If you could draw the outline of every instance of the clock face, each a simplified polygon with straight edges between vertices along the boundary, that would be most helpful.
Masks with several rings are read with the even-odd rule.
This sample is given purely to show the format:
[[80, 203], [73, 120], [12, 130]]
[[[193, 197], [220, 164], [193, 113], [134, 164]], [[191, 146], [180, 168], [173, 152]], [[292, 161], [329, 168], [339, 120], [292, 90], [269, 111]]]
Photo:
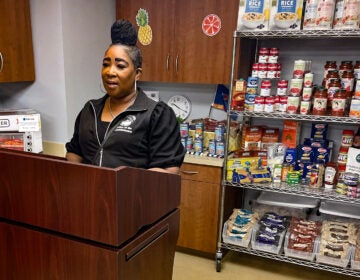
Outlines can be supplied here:
[[189, 117], [191, 110], [191, 104], [190, 100], [186, 97], [182, 95], [174, 95], [169, 99], [168, 104], [173, 110], [175, 113], [176, 117], [180, 118], [183, 120], [187, 119]]

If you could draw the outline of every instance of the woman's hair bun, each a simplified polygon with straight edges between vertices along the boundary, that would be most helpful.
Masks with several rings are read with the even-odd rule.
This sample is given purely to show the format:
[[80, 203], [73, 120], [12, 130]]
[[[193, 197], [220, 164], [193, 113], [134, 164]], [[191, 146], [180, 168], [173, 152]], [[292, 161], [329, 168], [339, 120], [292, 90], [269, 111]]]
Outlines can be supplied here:
[[132, 46], [135, 46], [137, 42], [137, 31], [135, 27], [132, 23], [127, 20], [123, 19], [114, 22], [111, 28], [111, 36], [112, 44], [120, 44]]

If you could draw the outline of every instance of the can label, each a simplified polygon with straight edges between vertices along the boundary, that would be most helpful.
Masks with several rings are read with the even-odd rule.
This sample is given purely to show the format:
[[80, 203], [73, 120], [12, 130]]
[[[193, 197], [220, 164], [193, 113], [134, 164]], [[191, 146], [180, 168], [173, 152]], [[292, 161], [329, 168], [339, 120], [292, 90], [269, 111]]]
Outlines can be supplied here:
[[224, 156], [224, 142], [220, 141], [218, 142], [216, 142], [216, 155], [219, 156]]
[[181, 137], [188, 137], [189, 124], [187, 123], [181, 123], [180, 126], [180, 133]]
[[219, 125], [215, 127], [215, 141], [223, 141], [224, 135], [224, 127], [223, 125]]
[[212, 139], [209, 140], [208, 153], [211, 155], [215, 155], [216, 151], [215, 141]]
[[200, 153], [202, 152], [203, 148], [203, 143], [201, 138], [197, 138], [194, 141], [194, 143], [193, 147], [195, 152]]

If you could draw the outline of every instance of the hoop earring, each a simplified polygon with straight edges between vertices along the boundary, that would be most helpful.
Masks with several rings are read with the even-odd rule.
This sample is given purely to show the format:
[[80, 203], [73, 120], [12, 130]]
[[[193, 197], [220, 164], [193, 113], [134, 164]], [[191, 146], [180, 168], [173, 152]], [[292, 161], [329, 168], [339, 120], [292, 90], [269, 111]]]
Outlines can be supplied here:
[[101, 92], [107, 94], [106, 90], [102, 88], [102, 83], [100, 83], [99, 86]]

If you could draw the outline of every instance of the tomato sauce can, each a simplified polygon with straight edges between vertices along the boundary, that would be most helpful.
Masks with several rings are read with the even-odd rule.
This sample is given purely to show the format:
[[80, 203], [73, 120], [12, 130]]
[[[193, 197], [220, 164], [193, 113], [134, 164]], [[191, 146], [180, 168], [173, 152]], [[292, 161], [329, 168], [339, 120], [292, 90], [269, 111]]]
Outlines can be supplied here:
[[298, 111], [300, 103], [300, 97], [298, 96], [288, 96], [286, 112], [290, 114], [296, 114]]

